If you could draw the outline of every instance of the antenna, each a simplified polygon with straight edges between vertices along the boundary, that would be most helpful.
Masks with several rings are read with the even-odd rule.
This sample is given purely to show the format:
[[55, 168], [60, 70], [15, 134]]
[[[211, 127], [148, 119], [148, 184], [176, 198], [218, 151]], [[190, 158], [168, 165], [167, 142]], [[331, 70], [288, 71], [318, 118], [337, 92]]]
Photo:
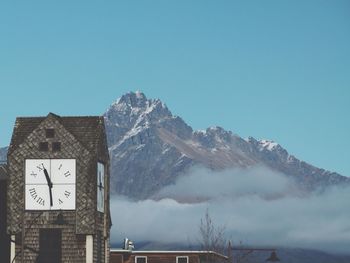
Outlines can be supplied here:
[[124, 238], [124, 249], [127, 250], [128, 248], [129, 239], [127, 238], [128, 237]]
[[134, 249], [134, 245], [133, 241], [132, 241], [127, 238], [125, 238], [124, 241], [124, 249], [126, 250], [130, 250], [130, 251]]

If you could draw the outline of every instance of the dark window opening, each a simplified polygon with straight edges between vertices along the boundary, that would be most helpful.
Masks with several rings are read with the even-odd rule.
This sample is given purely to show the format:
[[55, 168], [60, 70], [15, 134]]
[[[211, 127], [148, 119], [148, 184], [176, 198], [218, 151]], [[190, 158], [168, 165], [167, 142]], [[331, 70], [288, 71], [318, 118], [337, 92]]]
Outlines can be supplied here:
[[40, 142], [39, 145], [39, 150], [42, 151], [48, 151], [48, 142]]
[[188, 263], [188, 257], [177, 257], [177, 263]]
[[51, 128], [47, 129], [46, 130], [46, 138], [54, 138], [55, 136], [55, 130]]
[[55, 151], [53, 152], [57, 151], [61, 151], [61, 142], [53, 142], [52, 145], [52, 151]]
[[136, 257], [135, 263], [147, 263], [147, 257]]

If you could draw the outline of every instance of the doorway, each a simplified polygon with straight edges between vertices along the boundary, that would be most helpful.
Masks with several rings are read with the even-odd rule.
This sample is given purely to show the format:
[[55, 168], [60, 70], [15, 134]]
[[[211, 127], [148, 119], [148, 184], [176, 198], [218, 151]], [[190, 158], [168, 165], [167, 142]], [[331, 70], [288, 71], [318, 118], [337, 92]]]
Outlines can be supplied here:
[[37, 261], [37, 263], [61, 263], [62, 241], [62, 233], [61, 229], [40, 229], [39, 246], [39, 255]]

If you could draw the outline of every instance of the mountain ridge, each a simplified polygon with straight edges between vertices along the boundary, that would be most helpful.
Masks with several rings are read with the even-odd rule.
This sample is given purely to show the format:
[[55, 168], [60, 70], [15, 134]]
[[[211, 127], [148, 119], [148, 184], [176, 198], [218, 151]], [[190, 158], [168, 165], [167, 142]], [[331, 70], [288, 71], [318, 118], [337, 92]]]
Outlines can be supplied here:
[[109, 107], [104, 115], [105, 119], [111, 159], [113, 177], [112, 182], [112, 191], [136, 199], [147, 199], [166, 185], [173, 184], [179, 176], [184, 175], [189, 168], [195, 165], [202, 165], [213, 170], [218, 170], [234, 168], [245, 168], [261, 164], [275, 170], [283, 173], [296, 180], [302, 190], [307, 192], [331, 186], [349, 182], [349, 178], [343, 176], [337, 173], [318, 168], [298, 159], [276, 142], [269, 140], [258, 140], [252, 137], [244, 139], [237, 135], [218, 126], [210, 127], [203, 131], [195, 131], [180, 117], [174, 116], [164, 103], [157, 99], [149, 99], [141, 92], [131, 92], [124, 95]]

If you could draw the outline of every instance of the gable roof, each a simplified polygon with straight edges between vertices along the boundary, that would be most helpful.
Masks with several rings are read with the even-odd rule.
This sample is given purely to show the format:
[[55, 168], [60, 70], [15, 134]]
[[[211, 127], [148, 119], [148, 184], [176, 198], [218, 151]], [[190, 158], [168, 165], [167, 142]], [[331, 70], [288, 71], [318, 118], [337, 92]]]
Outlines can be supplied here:
[[96, 152], [96, 147], [99, 141], [102, 129], [104, 132], [104, 118], [101, 116], [80, 116], [62, 117], [52, 113], [50, 113], [45, 117], [17, 117], [11, 141], [9, 148], [9, 152], [11, 152], [27, 138], [39, 124], [47, 118], [52, 117], [58, 120], [66, 129], [69, 132], [85, 147], [92, 152]]

